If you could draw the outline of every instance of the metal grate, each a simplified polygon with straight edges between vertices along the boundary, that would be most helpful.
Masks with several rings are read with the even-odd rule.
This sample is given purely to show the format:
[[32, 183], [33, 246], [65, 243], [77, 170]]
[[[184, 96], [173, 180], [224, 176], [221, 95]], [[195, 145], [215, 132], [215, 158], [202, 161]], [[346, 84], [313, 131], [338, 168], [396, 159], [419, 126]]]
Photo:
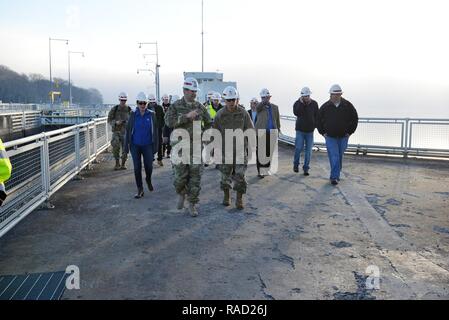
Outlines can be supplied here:
[[25, 275], [5, 276], [0, 276], [0, 300], [60, 300], [64, 292], [66, 279], [69, 275], [64, 272], [54, 272], [52, 273], [30, 274]]

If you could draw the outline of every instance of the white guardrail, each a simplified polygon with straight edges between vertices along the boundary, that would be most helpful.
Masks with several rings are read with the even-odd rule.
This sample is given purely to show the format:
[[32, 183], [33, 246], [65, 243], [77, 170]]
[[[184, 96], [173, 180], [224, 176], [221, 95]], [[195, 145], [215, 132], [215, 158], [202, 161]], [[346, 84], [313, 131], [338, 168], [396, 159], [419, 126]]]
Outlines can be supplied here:
[[[399, 155], [406, 157], [411, 156], [443, 158], [449, 158], [449, 119], [429, 119], [407, 118], [360, 118], [357, 130], [350, 138], [349, 142], [348, 151], [365, 154], [372, 153], [372, 154]], [[295, 145], [295, 129], [296, 117], [292, 116], [281, 116], [281, 134], [279, 140], [286, 143]], [[318, 148], [325, 147], [325, 139], [315, 130], [315, 144]]]
[[8, 196], [0, 210], [0, 238], [24, 218], [53, 195], [57, 191], [96, 159], [98, 155], [108, 148], [110, 144], [110, 133], [106, 118], [100, 118], [90, 122], [44, 133], [5, 143], [5, 147], [13, 167], [12, 176], [5, 184]]

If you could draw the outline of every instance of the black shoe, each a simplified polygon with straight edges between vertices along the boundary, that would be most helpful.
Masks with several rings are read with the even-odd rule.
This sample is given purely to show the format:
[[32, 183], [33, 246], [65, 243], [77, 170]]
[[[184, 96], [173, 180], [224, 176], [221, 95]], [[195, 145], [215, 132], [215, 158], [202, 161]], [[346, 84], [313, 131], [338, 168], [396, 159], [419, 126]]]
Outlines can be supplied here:
[[300, 172], [299, 171], [298, 167], [296, 166], [294, 166], [293, 171], [296, 173]]
[[139, 190], [137, 194], [136, 194], [134, 198], [137, 199], [139, 199], [143, 197], [144, 196], [144, 192], [143, 190]]
[[259, 174], [258, 173], [258, 178], [261, 179], [265, 178], [264, 177], [263, 175]]
[[304, 171], [304, 176], [310, 176], [309, 172], [308, 171]]
[[331, 184], [335, 186], [338, 185], [338, 181], [336, 180], [331, 180]]
[[204, 167], [209, 167], [209, 164], [204, 164]]
[[153, 187], [151, 179], [146, 179], [146, 180], [148, 187], [149, 191], [152, 192], [154, 191], [154, 187]]

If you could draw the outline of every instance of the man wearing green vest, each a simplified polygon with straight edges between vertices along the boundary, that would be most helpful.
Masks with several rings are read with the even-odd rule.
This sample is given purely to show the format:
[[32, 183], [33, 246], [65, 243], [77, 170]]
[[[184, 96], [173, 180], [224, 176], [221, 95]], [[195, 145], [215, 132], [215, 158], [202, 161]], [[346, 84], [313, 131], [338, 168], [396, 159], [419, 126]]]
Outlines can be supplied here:
[[[205, 106], [208, 112], [213, 123], [214, 120], [218, 111], [223, 108], [223, 105], [220, 104], [221, 94], [217, 92], [213, 92], [210, 96], [209, 102], [207, 102]], [[212, 165], [213, 159], [212, 161], [207, 161], [203, 166], [208, 167], [211, 163]], [[218, 170], [218, 165], [216, 167]], [[214, 155], [212, 152], [212, 156]]]
[[220, 104], [221, 95], [219, 93], [215, 92], [212, 96], [210, 100], [210, 102], [206, 107], [209, 114], [213, 121], [218, 111], [224, 107]]
[[1, 139], [0, 140], [0, 206], [2, 205], [7, 196], [5, 188], [4, 183], [5, 182], [10, 178], [12, 169], [11, 163], [8, 157], [4, 146]]

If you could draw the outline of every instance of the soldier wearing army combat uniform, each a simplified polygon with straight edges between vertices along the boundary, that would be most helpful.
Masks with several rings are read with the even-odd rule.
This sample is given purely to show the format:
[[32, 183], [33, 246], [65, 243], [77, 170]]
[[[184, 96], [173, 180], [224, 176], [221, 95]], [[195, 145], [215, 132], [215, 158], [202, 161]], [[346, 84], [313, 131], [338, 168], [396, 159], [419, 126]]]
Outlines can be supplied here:
[[[127, 153], [124, 152], [124, 145], [126, 128], [130, 113], [131, 113], [132, 109], [126, 104], [127, 100], [127, 94], [122, 92], [119, 96], [120, 104], [113, 107], [108, 115], [108, 122], [112, 128], [112, 138], [111, 143], [113, 150], [113, 155], [116, 161], [114, 170], [126, 170]], [[122, 150], [121, 159], [122, 161], [120, 165], [120, 150]]]
[[[203, 128], [208, 129], [211, 125], [211, 119], [205, 107], [200, 103], [195, 100], [198, 89], [198, 82], [193, 78], [185, 79], [183, 88], [184, 96], [182, 99], [177, 101], [170, 107], [165, 115], [165, 122], [168, 127], [175, 129], [183, 129], [187, 130], [190, 136], [191, 149], [190, 160], [189, 164], [173, 164], [174, 176], [174, 184], [176, 191], [179, 196], [178, 209], [181, 210], [184, 208], [185, 197], [187, 196], [189, 203], [189, 210], [192, 217], [198, 216], [198, 212], [197, 205], [199, 201], [200, 186], [203, 167], [202, 164], [193, 164], [193, 124], [195, 120], [203, 123]], [[171, 141], [172, 148], [179, 141]]]
[[222, 155], [223, 164], [220, 165], [221, 177], [221, 188], [224, 192], [224, 196], [223, 205], [230, 206], [230, 190], [232, 187], [232, 179], [234, 183], [233, 189], [237, 192], [236, 204], [236, 208], [240, 210], [244, 209], [243, 202], [243, 195], [246, 194], [247, 184], [245, 177], [245, 173], [247, 168], [248, 158], [248, 144], [246, 140], [243, 150], [243, 163], [237, 163], [237, 147], [233, 144], [233, 164], [225, 162], [226, 143], [225, 138], [225, 129], [235, 130], [240, 129], [244, 132], [248, 129], [255, 129], [248, 112], [242, 106], [238, 105], [238, 101], [239, 95], [237, 90], [233, 87], [227, 87], [223, 93], [226, 106], [217, 112], [214, 122], [213, 127], [221, 132], [223, 144], [222, 151]]

